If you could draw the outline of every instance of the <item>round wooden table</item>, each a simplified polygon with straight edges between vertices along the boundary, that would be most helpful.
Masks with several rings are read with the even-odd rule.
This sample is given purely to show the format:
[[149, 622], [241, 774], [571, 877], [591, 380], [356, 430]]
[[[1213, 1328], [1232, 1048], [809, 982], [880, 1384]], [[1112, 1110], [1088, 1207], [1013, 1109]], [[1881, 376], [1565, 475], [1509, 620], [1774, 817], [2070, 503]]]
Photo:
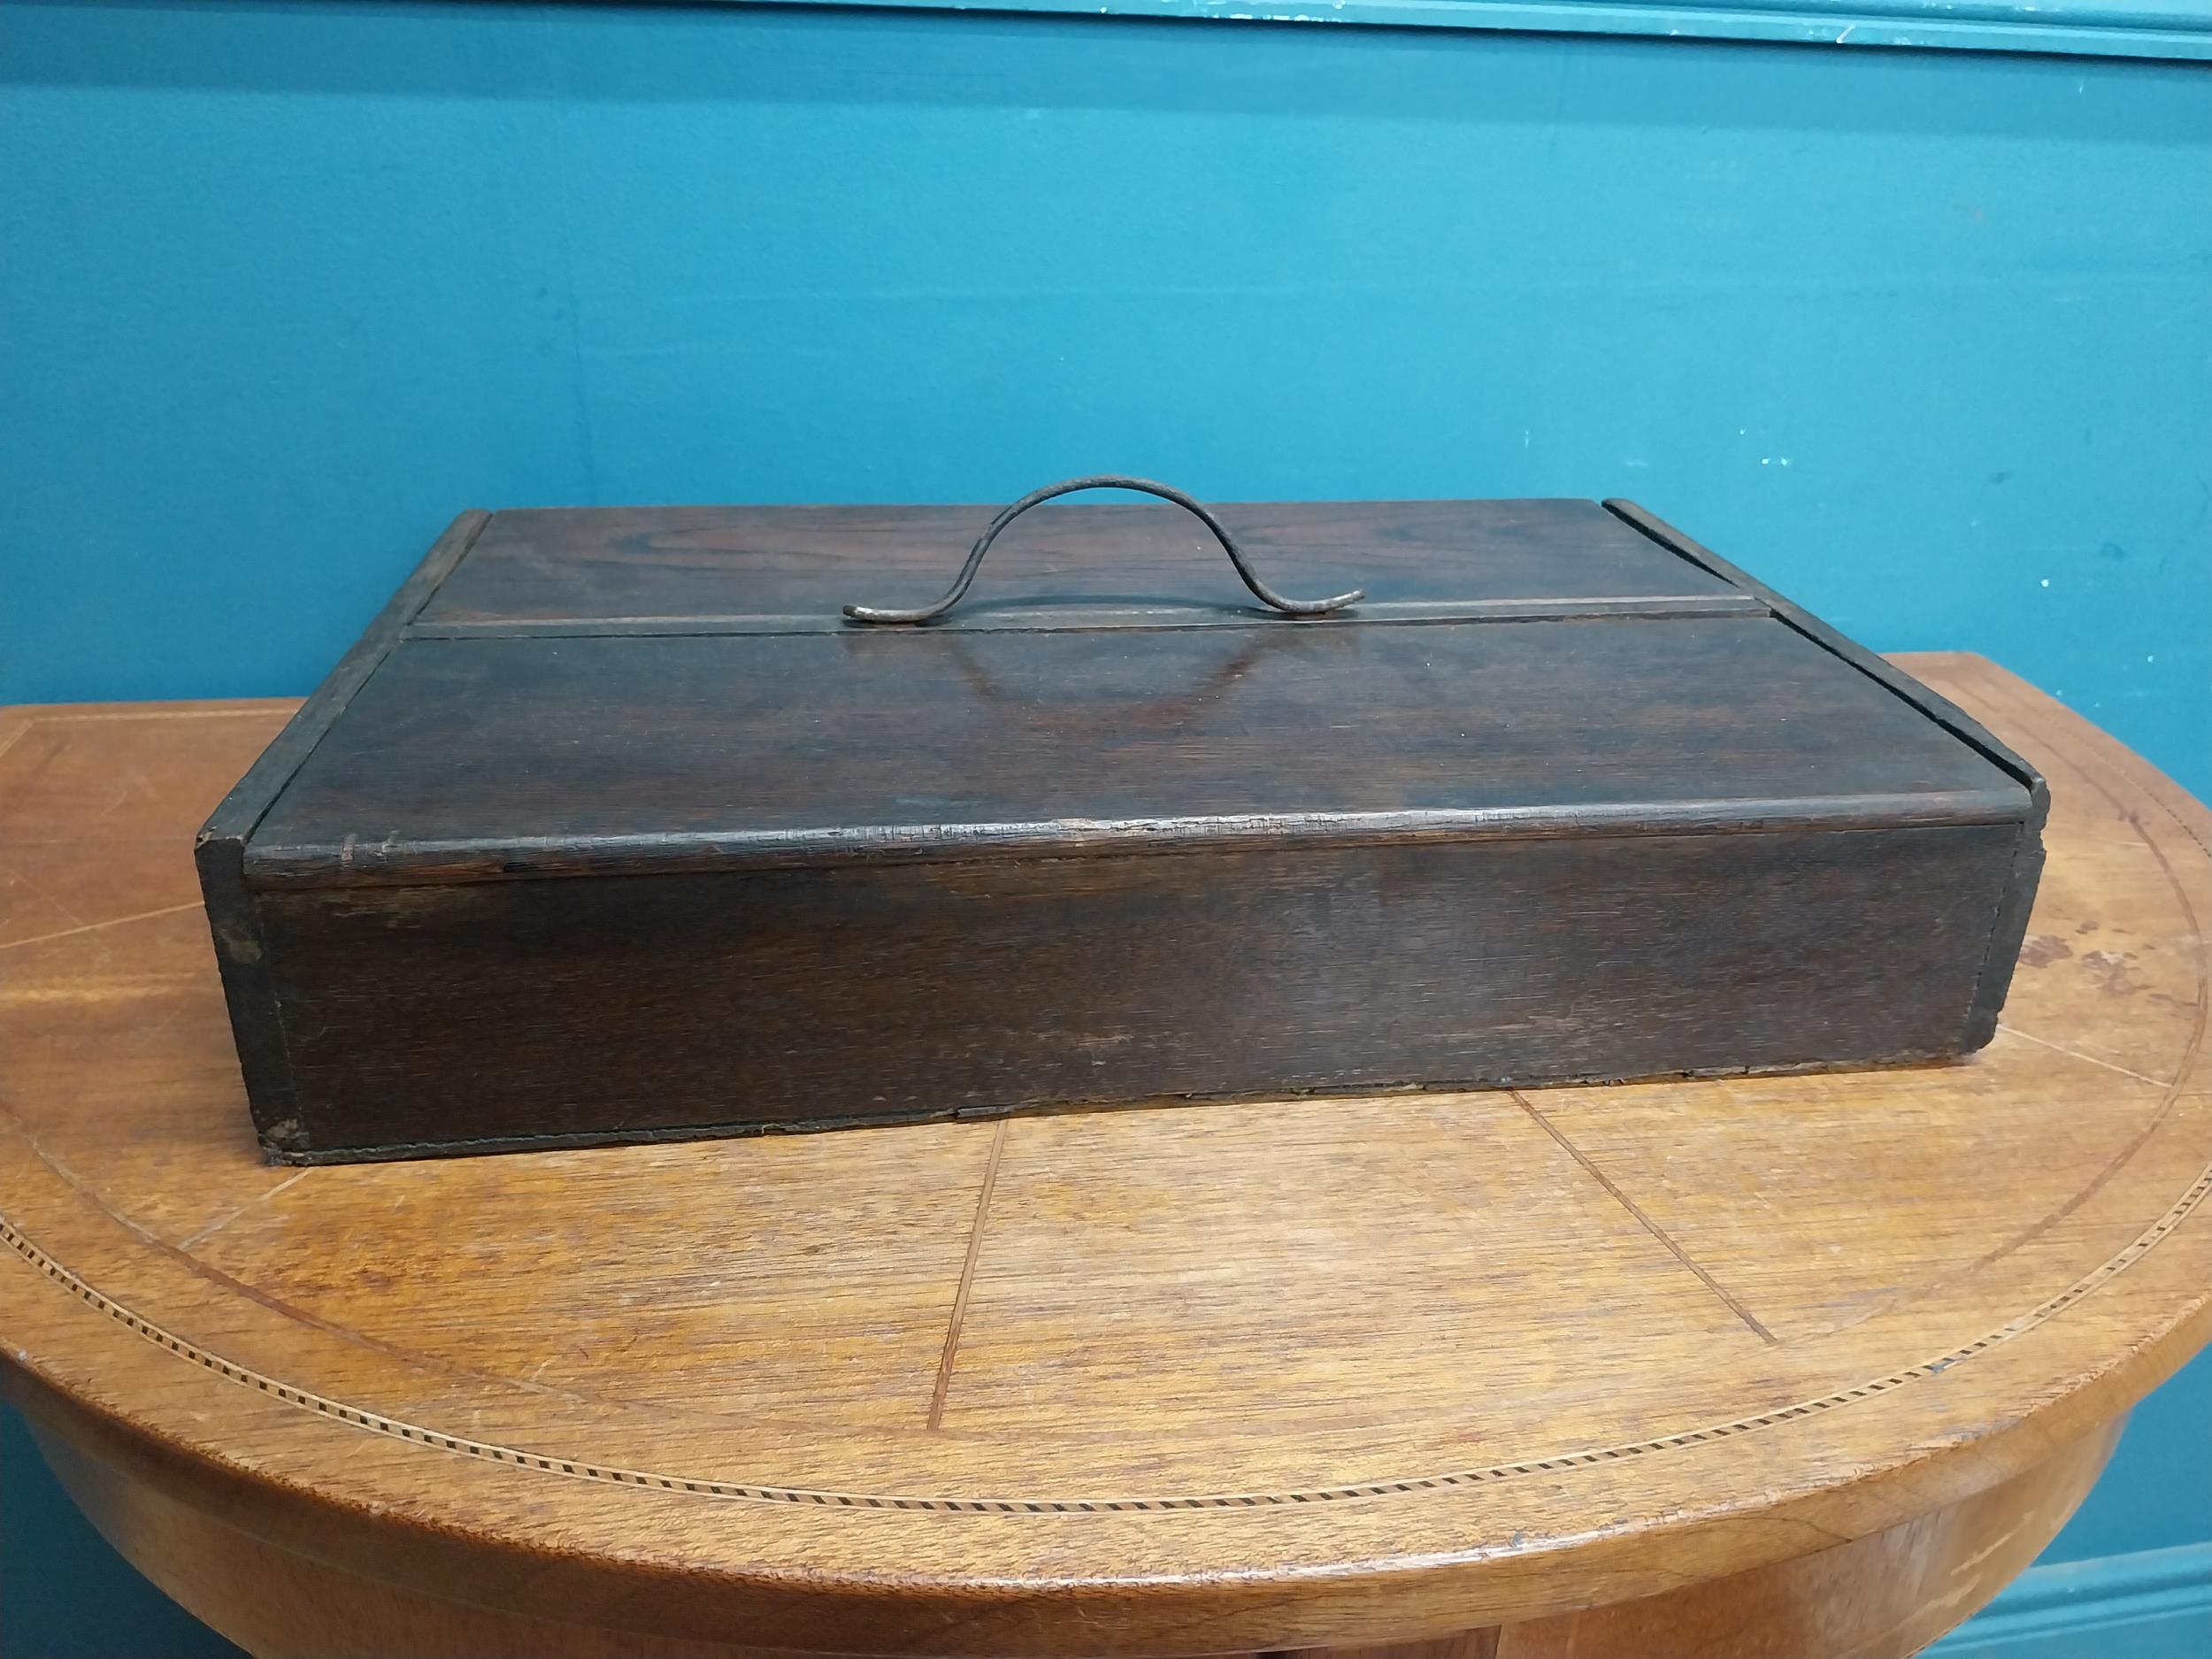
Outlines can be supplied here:
[[277, 728], [288, 703], [27, 709], [0, 714], [0, 1368], [65, 1483], [111, 1540], [184, 1605], [256, 1653], [339, 1655], [853, 1654], [1170, 1655], [1334, 1647], [1461, 1655], [1904, 1654], [1963, 1618], [2039, 1552], [2099, 1472], [2127, 1409], [2212, 1335], [2212, 1069], [2205, 1059], [2212, 814], [2092, 727], [1985, 662], [1947, 656], [1909, 662], [2047, 770], [2054, 798], [2048, 872], [1998, 1040], [1964, 1065], [1857, 1074], [1137, 1110], [733, 1141], [281, 1171], [257, 1159], [189, 860], [191, 830]]

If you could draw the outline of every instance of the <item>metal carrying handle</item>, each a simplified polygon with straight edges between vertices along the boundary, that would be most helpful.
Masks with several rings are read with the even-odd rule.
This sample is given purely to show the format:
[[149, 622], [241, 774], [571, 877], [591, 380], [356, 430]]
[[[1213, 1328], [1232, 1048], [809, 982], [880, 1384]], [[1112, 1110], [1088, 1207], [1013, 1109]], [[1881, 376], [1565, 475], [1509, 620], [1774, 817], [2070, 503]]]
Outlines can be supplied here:
[[1031, 508], [1058, 496], [1082, 490], [1113, 488], [1151, 495], [1182, 507], [1203, 522], [1227, 554], [1241, 580], [1256, 597], [1278, 611], [1293, 617], [1323, 616], [1352, 604], [1363, 597], [1363, 589], [1356, 589], [1325, 599], [1300, 601], [1281, 595], [1267, 586], [1251, 567], [1228, 530], [1207, 506], [1186, 493], [1164, 483], [1131, 476], [1095, 475], [1065, 480], [1032, 492], [1000, 511], [973, 545], [962, 570], [946, 594], [933, 604], [915, 609], [885, 609], [847, 603], [842, 615], [856, 622], [869, 624], [918, 624], [931, 621], [952, 609], [966, 593], [992, 543], [1010, 522]]

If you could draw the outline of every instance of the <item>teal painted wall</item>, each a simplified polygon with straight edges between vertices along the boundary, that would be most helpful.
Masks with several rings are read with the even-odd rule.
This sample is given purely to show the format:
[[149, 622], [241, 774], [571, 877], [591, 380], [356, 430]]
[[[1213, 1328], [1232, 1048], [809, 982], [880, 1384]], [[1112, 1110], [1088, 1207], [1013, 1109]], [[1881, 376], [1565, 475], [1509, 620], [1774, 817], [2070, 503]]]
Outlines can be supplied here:
[[[2025, 672], [2212, 796], [2212, 72], [2162, 63], [1454, 33], [829, 10], [12, 4], [0, 8], [0, 701], [304, 692], [459, 506], [601, 501], [995, 499], [1080, 470], [1150, 472], [1215, 497], [1546, 494], [1636, 495], [1879, 649], [1973, 648]], [[2212, 1368], [2200, 1365], [2154, 1400], [2058, 1554], [2106, 1555], [2212, 1537]], [[0, 1619], [49, 1616], [45, 1655], [71, 1626], [66, 1573], [19, 1574], [12, 1548]], [[60, 1525], [19, 1458], [0, 1502], [8, 1538]]]

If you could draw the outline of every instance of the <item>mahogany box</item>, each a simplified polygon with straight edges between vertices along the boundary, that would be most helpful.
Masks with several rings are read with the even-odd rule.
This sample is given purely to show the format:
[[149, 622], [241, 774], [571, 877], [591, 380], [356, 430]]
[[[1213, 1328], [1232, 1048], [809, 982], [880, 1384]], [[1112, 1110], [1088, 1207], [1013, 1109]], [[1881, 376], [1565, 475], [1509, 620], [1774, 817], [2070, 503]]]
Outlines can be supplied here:
[[[1210, 511], [1167, 487], [1121, 480], [1164, 501], [1024, 510], [1076, 480], [1006, 509], [844, 506], [529, 511], [464, 514], [201, 832], [198, 864], [255, 1123], [272, 1157], [306, 1164], [939, 1118], [1075, 1104], [1540, 1083], [1941, 1061], [1988, 1041], [2009, 980], [2039, 868], [2046, 788], [2029, 766], [1959, 710], [1636, 506], [1573, 500], [1237, 504]], [[961, 586], [933, 603], [972, 541]]]

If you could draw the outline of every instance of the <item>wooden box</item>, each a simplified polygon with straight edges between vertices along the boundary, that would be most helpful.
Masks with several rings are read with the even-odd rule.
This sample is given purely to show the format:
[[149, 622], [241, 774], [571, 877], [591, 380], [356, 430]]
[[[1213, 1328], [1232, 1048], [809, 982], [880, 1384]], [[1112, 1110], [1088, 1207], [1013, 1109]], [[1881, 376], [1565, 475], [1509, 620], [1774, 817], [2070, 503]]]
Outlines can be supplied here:
[[[313, 1163], [921, 1119], [1077, 1103], [1619, 1079], [1938, 1061], [1987, 1041], [2010, 978], [2041, 860], [2042, 781], [1962, 711], [1632, 504], [1578, 500], [1235, 504], [1204, 520], [1171, 503], [1052, 506], [1009, 525], [966, 603], [924, 626], [854, 620], [845, 603], [919, 604], [945, 583], [988, 509], [857, 507], [533, 511], [464, 515], [202, 832], [199, 865], [255, 1120], [273, 1157]], [[1242, 567], [1256, 586], [1330, 598], [1281, 615], [1238, 584]]]

